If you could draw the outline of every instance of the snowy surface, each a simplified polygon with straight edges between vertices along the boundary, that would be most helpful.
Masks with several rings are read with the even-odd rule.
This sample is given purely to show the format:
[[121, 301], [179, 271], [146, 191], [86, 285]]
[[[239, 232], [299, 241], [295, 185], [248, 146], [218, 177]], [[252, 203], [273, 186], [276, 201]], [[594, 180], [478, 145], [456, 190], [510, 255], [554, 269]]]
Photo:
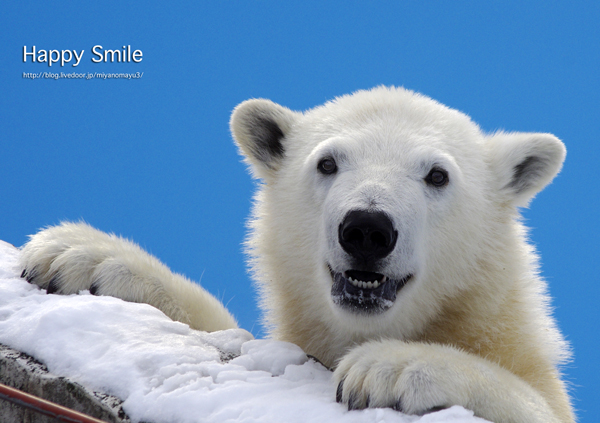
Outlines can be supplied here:
[[[292, 344], [269, 340], [254, 340], [245, 330], [229, 330], [210, 334], [190, 329], [187, 325], [171, 320], [158, 310], [148, 305], [129, 303], [110, 297], [95, 297], [86, 292], [69, 296], [49, 295], [19, 278], [20, 271], [16, 264], [20, 250], [0, 240], [0, 343], [29, 354], [46, 364], [51, 373], [66, 377], [92, 389], [112, 394], [124, 400], [123, 408], [134, 421], [165, 422], [416, 422], [424, 423], [443, 422], [485, 422], [459, 406], [423, 416], [407, 416], [389, 409], [372, 409], [350, 412], [336, 401], [331, 372], [308, 358], [300, 348]], [[221, 357], [230, 354], [240, 356], [223, 363]]]

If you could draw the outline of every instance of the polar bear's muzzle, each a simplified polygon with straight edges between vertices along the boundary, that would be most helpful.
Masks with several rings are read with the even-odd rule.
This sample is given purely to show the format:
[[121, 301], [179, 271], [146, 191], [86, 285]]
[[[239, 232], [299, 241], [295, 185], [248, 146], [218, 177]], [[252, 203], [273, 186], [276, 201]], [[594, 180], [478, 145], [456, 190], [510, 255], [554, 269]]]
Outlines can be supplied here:
[[389, 256], [395, 248], [398, 234], [390, 217], [381, 211], [352, 210], [346, 214], [338, 228], [338, 243], [347, 255], [351, 268], [343, 271], [334, 271], [329, 264], [329, 269], [333, 283], [331, 293], [333, 301], [336, 305], [354, 312], [369, 314], [380, 313], [390, 308], [395, 302], [397, 293], [413, 275], [408, 274], [398, 279], [390, 277], [376, 271], [380, 269], [382, 260]]

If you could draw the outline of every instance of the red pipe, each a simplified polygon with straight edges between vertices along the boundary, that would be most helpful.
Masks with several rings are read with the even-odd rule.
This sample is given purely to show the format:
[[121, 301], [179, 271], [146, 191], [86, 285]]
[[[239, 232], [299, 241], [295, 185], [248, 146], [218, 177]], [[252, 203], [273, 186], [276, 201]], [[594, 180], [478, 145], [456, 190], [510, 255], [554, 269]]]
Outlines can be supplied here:
[[23, 407], [29, 408], [36, 412], [52, 417], [62, 422], [83, 423], [107, 423], [105, 422], [70, 409], [45, 400], [0, 383], [0, 398]]

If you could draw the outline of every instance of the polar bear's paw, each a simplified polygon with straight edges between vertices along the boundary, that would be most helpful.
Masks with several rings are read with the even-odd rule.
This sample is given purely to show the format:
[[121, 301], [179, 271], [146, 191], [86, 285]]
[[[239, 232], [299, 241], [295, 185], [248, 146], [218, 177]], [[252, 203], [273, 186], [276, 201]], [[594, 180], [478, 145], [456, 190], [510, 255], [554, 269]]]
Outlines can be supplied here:
[[236, 321], [220, 302], [201, 287], [182, 276], [172, 273], [168, 267], [129, 240], [99, 231], [84, 223], [64, 223], [58, 226], [47, 228], [32, 236], [29, 242], [23, 247], [20, 260], [22, 270], [22, 277], [50, 293], [63, 294], [75, 294], [88, 289], [91, 294], [116, 297], [126, 301], [150, 304], [159, 309], [172, 319], [188, 324], [195, 329], [210, 331], [237, 328]]
[[476, 416], [499, 423], [507, 422], [548, 423], [558, 421], [547, 401], [527, 383], [514, 374], [492, 362], [446, 345], [419, 343], [408, 343], [397, 340], [385, 340], [368, 342], [351, 350], [340, 362], [334, 374], [337, 384], [337, 401], [348, 405], [348, 409], [390, 407], [408, 414], [420, 415], [457, 405], [473, 411]]
[[398, 341], [385, 341], [381, 342], [370, 342], [357, 347], [342, 359], [335, 372], [335, 377], [338, 384], [336, 401], [348, 404], [349, 409], [390, 407], [408, 414], [422, 414], [456, 405], [465, 405], [465, 398], [457, 388], [452, 375], [452, 370], [444, 360], [437, 357], [428, 350], [428, 345], [403, 343]]
[[552, 423], [574, 421], [567, 415], [559, 419], [544, 397], [519, 377], [496, 364], [479, 357], [445, 345], [418, 343], [407, 343], [396, 340], [386, 340], [368, 342], [355, 348], [341, 360], [333, 376], [338, 383], [336, 401], [347, 404], [350, 410], [354, 409], [388, 407], [410, 414], [420, 415], [457, 405], [473, 411], [476, 416], [498, 423]]
[[93, 284], [95, 279], [94, 273], [98, 270], [99, 265], [107, 262], [114, 253], [115, 247], [124, 242], [117, 237], [99, 231], [83, 223], [64, 223], [58, 226], [48, 228], [32, 236], [29, 241], [23, 248], [20, 260], [22, 271], [21, 277], [45, 290], [49, 293], [68, 294], [77, 293], [82, 290], [94, 290]]

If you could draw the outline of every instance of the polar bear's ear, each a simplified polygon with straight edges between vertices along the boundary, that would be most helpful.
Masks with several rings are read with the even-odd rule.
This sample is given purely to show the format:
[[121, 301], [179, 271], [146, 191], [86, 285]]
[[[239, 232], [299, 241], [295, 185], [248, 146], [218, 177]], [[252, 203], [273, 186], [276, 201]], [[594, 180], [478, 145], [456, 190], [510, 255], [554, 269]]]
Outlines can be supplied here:
[[233, 111], [230, 122], [232, 134], [242, 153], [247, 159], [258, 177], [264, 178], [277, 170], [285, 154], [284, 139], [299, 114], [268, 100], [260, 99], [252, 99], [239, 104]]
[[535, 133], [505, 133], [501, 132], [491, 136], [489, 140], [491, 165], [502, 194], [516, 206], [526, 207], [531, 199], [547, 185], [559, 172], [566, 155], [565, 145], [557, 138], [551, 134]]

